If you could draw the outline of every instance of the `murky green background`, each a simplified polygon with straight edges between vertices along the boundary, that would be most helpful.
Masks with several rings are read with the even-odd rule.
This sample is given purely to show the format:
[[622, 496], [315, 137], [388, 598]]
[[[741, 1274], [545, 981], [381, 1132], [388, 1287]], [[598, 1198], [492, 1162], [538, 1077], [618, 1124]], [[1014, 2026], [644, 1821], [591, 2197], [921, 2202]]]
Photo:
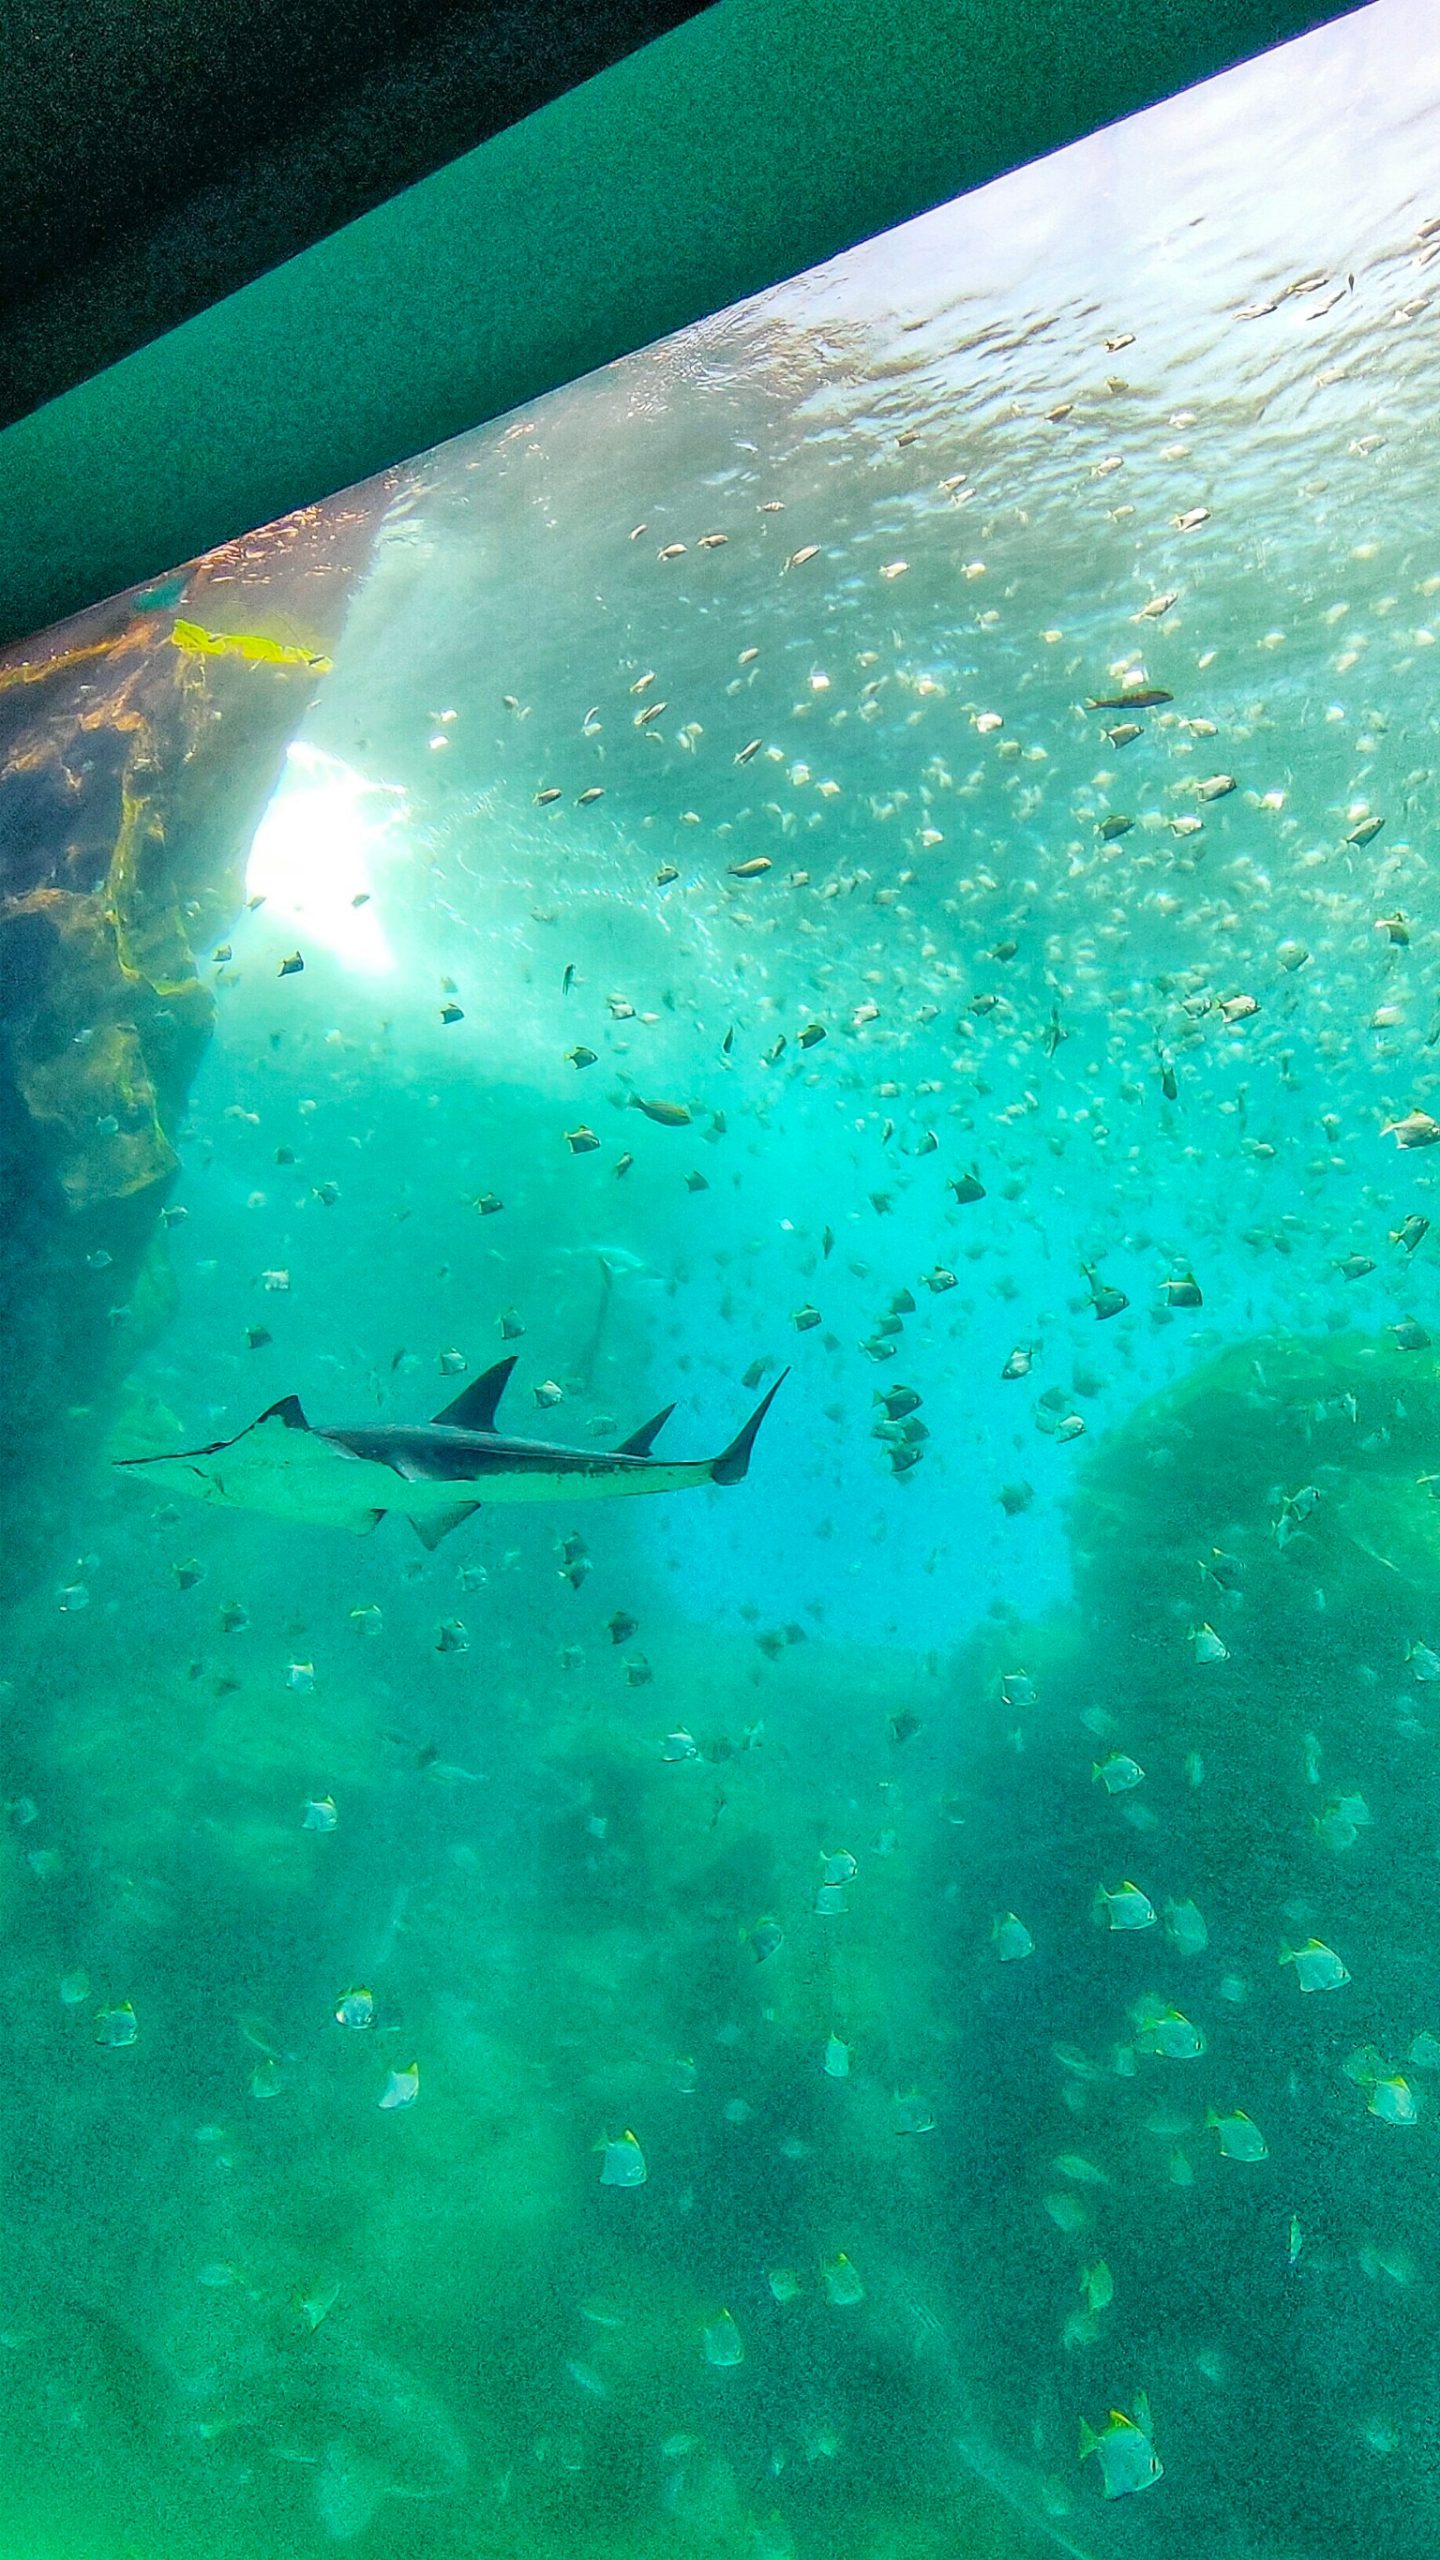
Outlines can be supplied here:
[[[509, 1427], [605, 1447], [675, 1396], [665, 1450], [710, 1455], [789, 1362], [746, 1484], [640, 1503], [484, 1513], [429, 1555], [396, 1518], [370, 1540], [167, 1500], [103, 1471], [75, 1491], [74, 1553], [8, 1635], [6, 2560], [259, 2560], [346, 2543], [415, 2553], [1112, 2560], [1426, 2560], [1438, 2545], [1440, 1410], [1437, 1155], [1408, 1115], [1440, 1113], [1435, 869], [1437, 70], [1415, 11], [1379, 7], [417, 464], [259, 836], [226, 960], [153, 1284], [172, 1295], [133, 1374], [115, 1455], [223, 1439], [291, 1391], [320, 1423], [425, 1418], [509, 1346]], [[1109, 2411], [1140, 2422], [1164, 2476], [1106, 2500]], [[601, 2183], [628, 2130], [645, 2182]], [[1306, 1991], [1309, 1940], [1349, 1978]]]

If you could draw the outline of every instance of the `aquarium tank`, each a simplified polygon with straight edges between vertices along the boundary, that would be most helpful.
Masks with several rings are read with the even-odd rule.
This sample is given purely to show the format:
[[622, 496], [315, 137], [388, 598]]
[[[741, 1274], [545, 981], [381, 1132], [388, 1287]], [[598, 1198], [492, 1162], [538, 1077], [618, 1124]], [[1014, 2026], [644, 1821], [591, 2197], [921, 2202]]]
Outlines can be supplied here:
[[1391, 0], [976, 194], [0, 655], [4, 996], [4, 2560], [293, 2560], [342, 2546], [414, 2560], [1432, 2560], [1440, 2545], [1440, 481], [1440, 68], [1421, 13]]

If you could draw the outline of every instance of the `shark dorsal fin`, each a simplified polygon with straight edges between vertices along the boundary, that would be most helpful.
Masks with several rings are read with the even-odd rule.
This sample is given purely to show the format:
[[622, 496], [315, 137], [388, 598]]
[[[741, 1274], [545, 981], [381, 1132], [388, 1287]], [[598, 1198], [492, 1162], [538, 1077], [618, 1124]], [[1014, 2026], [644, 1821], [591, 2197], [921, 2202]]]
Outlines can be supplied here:
[[266, 1423], [277, 1420], [289, 1429], [306, 1430], [310, 1427], [299, 1397], [292, 1394], [279, 1400], [261, 1414], [250, 1428], [257, 1428]]
[[469, 1383], [454, 1400], [433, 1417], [436, 1424], [476, 1432], [493, 1432], [499, 1402], [516, 1364], [517, 1355], [511, 1355], [494, 1365]]
[[789, 1374], [788, 1369], [782, 1370], [734, 1440], [711, 1464], [711, 1481], [727, 1485], [742, 1481], [747, 1471], [755, 1437], [770, 1407]]
[[659, 1433], [675, 1409], [675, 1404], [671, 1403], [619, 1444], [615, 1454], [637, 1457], [648, 1456]]

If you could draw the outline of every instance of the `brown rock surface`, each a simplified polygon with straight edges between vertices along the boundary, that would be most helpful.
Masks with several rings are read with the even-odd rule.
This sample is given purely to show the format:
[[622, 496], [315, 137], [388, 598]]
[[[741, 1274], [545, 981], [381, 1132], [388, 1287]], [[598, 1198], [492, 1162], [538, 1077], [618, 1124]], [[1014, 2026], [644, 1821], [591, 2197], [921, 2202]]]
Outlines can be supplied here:
[[5, 1380], [0, 1399], [0, 1593], [15, 1595], [62, 1556], [115, 1386], [167, 1304], [156, 1217], [180, 1164], [175, 1141], [187, 1092], [211, 1028], [214, 1001], [197, 976], [195, 951], [223, 931], [240, 903], [247, 848], [323, 670], [299, 656], [276, 662], [173, 644], [177, 615], [211, 633], [269, 636], [329, 656], [389, 490], [379, 481], [210, 554], [154, 596], [114, 598], [39, 641], [0, 655], [0, 1318]]

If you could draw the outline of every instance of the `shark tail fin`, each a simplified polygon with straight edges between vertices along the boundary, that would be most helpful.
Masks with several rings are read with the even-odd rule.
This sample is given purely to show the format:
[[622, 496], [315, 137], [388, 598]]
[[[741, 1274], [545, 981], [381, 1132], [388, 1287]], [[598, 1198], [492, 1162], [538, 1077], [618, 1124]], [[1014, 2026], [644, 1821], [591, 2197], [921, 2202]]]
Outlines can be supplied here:
[[500, 1399], [516, 1365], [517, 1355], [509, 1355], [468, 1383], [462, 1391], [433, 1418], [437, 1425], [478, 1432], [493, 1431]]
[[788, 1369], [782, 1371], [733, 1441], [710, 1465], [711, 1481], [724, 1485], [739, 1483], [747, 1473], [753, 1446], [760, 1427], [774, 1399], [789, 1373]]
[[480, 1507], [478, 1503], [464, 1502], [438, 1513], [423, 1517], [411, 1515], [411, 1524], [427, 1550], [433, 1551], [443, 1539], [466, 1520]]
[[648, 1456], [659, 1433], [674, 1411], [676, 1406], [672, 1402], [618, 1445], [617, 1454], [640, 1457]]

